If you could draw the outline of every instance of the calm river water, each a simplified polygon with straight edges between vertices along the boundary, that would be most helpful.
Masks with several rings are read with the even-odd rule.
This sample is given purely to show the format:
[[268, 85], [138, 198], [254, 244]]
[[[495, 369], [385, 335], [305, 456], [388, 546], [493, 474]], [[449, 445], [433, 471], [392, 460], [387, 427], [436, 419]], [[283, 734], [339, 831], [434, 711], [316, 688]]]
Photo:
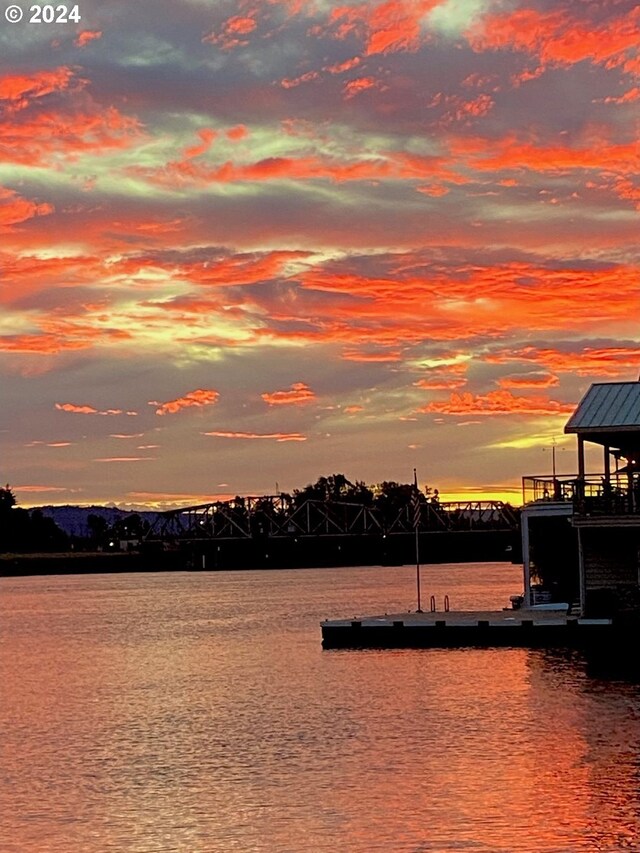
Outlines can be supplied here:
[[[180, 573], [5, 578], [0, 582], [2, 755], [0, 789], [0, 852], [5, 853], [180, 853], [450, 853], [640, 850], [640, 687], [633, 682], [594, 674], [580, 657], [522, 649], [471, 650], [322, 651], [319, 623], [322, 618], [414, 610], [414, 569], [370, 567], [295, 571]], [[501, 608], [521, 589], [520, 568], [505, 564], [426, 566], [423, 571], [424, 595], [449, 595], [452, 609]]]

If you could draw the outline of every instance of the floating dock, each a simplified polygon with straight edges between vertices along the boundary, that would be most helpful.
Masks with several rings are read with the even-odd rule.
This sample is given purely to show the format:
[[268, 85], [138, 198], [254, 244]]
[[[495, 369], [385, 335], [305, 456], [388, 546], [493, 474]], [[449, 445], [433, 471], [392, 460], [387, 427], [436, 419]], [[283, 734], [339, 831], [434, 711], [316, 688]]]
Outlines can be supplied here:
[[323, 649], [400, 648], [524, 647], [596, 648], [619, 636], [619, 626], [611, 619], [582, 618], [557, 611], [526, 609], [496, 611], [418, 612], [347, 619], [331, 619], [321, 623]]

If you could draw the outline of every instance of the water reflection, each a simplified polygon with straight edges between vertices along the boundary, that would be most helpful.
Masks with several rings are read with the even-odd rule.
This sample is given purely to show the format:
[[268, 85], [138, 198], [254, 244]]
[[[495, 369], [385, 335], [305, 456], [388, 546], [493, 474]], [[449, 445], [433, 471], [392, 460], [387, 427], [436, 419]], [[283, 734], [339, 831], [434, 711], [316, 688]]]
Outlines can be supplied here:
[[[149, 853], [153, 851], [291, 853], [459, 851], [579, 851], [640, 849], [638, 686], [634, 682], [592, 676], [588, 663], [576, 655], [518, 649], [322, 652], [318, 622], [326, 616], [410, 608], [413, 589], [409, 569], [322, 570], [7, 580], [2, 593], [3, 777], [0, 783], [0, 849], [5, 853]], [[500, 607], [519, 586], [515, 566], [429, 567], [428, 594], [449, 594], [457, 607]]]

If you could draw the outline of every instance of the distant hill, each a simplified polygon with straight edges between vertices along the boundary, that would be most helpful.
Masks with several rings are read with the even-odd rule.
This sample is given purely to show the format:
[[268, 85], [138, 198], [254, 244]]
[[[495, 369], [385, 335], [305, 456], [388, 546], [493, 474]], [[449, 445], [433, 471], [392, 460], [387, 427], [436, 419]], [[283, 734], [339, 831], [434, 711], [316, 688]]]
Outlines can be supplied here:
[[116, 507], [92, 506], [80, 506], [65, 505], [63, 506], [49, 506], [33, 507], [32, 509], [39, 509], [44, 516], [52, 518], [59, 528], [69, 535], [85, 537], [90, 533], [86, 518], [91, 514], [102, 517], [111, 525], [118, 520], [136, 514], [152, 524], [160, 513], [153, 511], [137, 511], [123, 510]]

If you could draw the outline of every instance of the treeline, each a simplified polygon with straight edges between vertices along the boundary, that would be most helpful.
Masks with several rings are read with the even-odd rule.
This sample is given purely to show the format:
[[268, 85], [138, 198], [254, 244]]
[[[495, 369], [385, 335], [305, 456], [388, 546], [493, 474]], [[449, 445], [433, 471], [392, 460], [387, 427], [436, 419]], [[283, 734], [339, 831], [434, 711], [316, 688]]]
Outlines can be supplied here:
[[20, 554], [65, 552], [69, 551], [122, 550], [137, 546], [149, 529], [149, 522], [136, 513], [129, 513], [111, 523], [104, 517], [95, 513], [88, 513], [86, 520], [86, 535], [72, 535], [63, 530], [52, 518], [47, 516], [39, 509], [28, 510], [18, 507], [15, 496], [10, 486], [0, 487], [0, 553], [15, 553]]
[[[395, 481], [387, 481], [374, 485], [368, 485], [362, 481], [351, 482], [344, 474], [334, 474], [327, 477], [321, 477], [313, 484], [309, 484], [302, 489], [295, 489], [291, 496], [293, 503], [298, 504], [310, 499], [325, 501], [356, 503], [384, 510], [388, 508], [399, 510], [410, 504], [415, 493], [415, 486], [410, 483], [399, 483]], [[430, 496], [432, 501], [437, 502], [439, 498], [438, 490], [425, 485], [423, 490], [418, 489], [419, 500], [424, 501]]]
[[14, 552], [21, 553], [66, 551], [69, 546], [69, 538], [66, 533], [59, 528], [52, 519], [47, 517], [38, 509], [30, 511], [17, 507], [15, 497], [9, 486], [0, 489], [0, 552]]

